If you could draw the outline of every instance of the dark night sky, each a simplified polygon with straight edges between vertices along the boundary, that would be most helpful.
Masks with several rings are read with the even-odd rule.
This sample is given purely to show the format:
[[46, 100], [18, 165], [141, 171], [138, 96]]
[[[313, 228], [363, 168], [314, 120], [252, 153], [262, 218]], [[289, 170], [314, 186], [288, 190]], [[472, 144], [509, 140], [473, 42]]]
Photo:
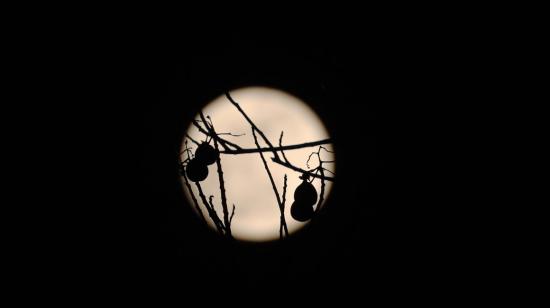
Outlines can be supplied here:
[[[16, 94], [4, 100], [8, 139], [17, 143], [4, 151], [25, 161], [4, 160], [5, 167], [15, 168], [20, 178], [6, 177], [6, 190], [16, 196], [4, 204], [4, 209], [20, 211], [14, 215], [6, 213], [6, 242], [17, 247], [7, 249], [7, 287], [19, 289], [15, 299], [59, 302], [115, 304], [163, 307], [165, 301], [188, 306], [216, 301], [237, 305], [259, 295], [258, 307], [284, 299], [286, 306], [300, 300], [342, 306], [398, 302], [477, 303], [479, 294], [490, 301], [512, 297], [517, 284], [538, 283], [536, 279], [516, 277], [516, 273], [539, 273], [531, 247], [544, 247], [536, 237], [545, 224], [530, 223], [541, 203], [531, 193], [543, 183], [525, 172], [543, 173], [531, 147], [545, 144], [536, 134], [547, 121], [532, 118], [546, 115], [527, 103], [541, 101], [535, 90], [543, 84], [544, 62], [535, 56], [544, 51], [540, 23], [546, 20], [521, 11], [503, 12], [505, 5], [440, 7], [386, 3], [355, 8], [327, 3], [328, 12], [322, 14], [322, 2], [304, 12], [275, 3], [263, 3], [237, 16], [210, 2], [208, 14], [202, 15], [187, 1], [183, 9], [154, 12], [151, 6], [126, 5], [119, 11], [112, 5], [76, 9], [24, 10], [8, 24], [5, 39], [7, 78], [6, 88]], [[323, 211], [304, 229], [284, 241], [259, 244], [228, 242], [201, 224], [184, 197], [178, 173], [178, 154], [184, 130], [202, 105], [226, 91], [243, 86], [271, 86], [293, 94], [309, 104], [321, 117], [334, 141], [337, 163], [336, 181]], [[16, 191], [7, 184], [22, 184], [22, 191]], [[216, 24], [218, 10], [225, 18]], [[522, 183], [532, 186], [524, 193]]]
[[[102, 76], [110, 75], [93, 85], [107, 89], [110, 98], [90, 102], [90, 107], [100, 101], [101, 124], [92, 133], [102, 135], [102, 147], [96, 153], [105, 160], [97, 177], [107, 194], [99, 196], [91, 190], [89, 203], [110, 228], [92, 235], [91, 243], [101, 247], [97, 253], [115, 282], [132, 290], [159, 290], [166, 298], [177, 298], [183, 290], [204, 290], [205, 284], [217, 289], [217, 279], [229, 279], [229, 290], [268, 290], [282, 283], [295, 292], [329, 292], [335, 285], [344, 289], [351, 287], [380, 296], [424, 292], [447, 292], [472, 270], [478, 246], [483, 246], [474, 229], [477, 206], [469, 199], [475, 187], [466, 180], [467, 136], [473, 132], [464, 117], [476, 103], [471, 97], [477, 81], [470, 73], [474, 62], [485, 56], [473, 41], [466, 44], [461, 34], [451, 27], [438, 29], [401, 23], [391, 23], [382, 28], [357, 30], [346, 35], [336, 32], [294, 32], [292, 37], [268, 33], [253, 35], [219, 32], [215, 35], [184, 35], [176, 31], [143, 32], [139, 39], [114, 43], [125, 47], [96, 61], [107, 69]], [[201, 225], [184, 199], [177, 172], [177, 156], [183, 130], [202, 104], [230, 89], [249, 85], [273, 86], [294, 94], [311, 104], [325, 122], [333, 138], [338, 161], [337, 180], [325, 211], [302, 232], [282, 243], [254, 244], [227, 243]], [[104, 177], [115, 169], [120, 177]]]
[[[387, 291], [423, 283], [426, 278], [430, 287], [438, 288], [436, 281], [449, 279], [468, 264], [457, 261], [466, 253], [462, 248], [457, 221], [469, 208], [455, 189], [452, 174], [460, 163], [451, 158], [463, 151], [453, 126], [456, 117], [455, 108], [462, 108], [459, 80], [449, 72], [463, 69], [457, 46], [446, 40], [434, 41], [433, 35], [406, 32], [368, 34], [349, 41], [316, 39], [289, 41], [251, 38], [235, 35], [224, 40], [208, 42], [200, 46], [177, 45], [175, 50], [158, 50], [159, 63], [153, 63], [152, 75], [147, 77], [151, 98], [145, 106], [144, 118], [146, 137], [140, 145], [143, 152], [144, 184], [147, 197], [140, 200], [141, 219], [138, 223], [143, 234], [143, 247], [134, 253], [148, 255], [143, 265], [155, 281], [172, 289], [188, 281], [210, 282], [216, 277], [231, 277], [237, 290], [241, 283], [250, 288], [264, 288], [282, 283], [297, 287], [307, 285], [313, 289], [325, 285], [358, 283], [372, 290]], [[248, 85], [273, 86], [297, 95], [312, 105], [324, 120], [333, 138], [338, 159], [338, 179], [325, 211], [310, 227], [284, 243], [258, 244], [226, 244], [200, 225], [183, 198], [176, 171], [176, 156], [183, 129], [201, 104], [229, 89]]]

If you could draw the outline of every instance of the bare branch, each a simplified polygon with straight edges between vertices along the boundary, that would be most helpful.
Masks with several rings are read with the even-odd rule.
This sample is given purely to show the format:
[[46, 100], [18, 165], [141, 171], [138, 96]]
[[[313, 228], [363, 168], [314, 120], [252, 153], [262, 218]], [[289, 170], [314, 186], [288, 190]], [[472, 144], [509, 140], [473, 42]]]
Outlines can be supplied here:
[[223, 148], [227, 150], [228, 148], [221, 139], [215, 132], [211, 126], [209, 126], [208, 122], [207, 122], [203, 113], [202, 110], [199, 113], [200, 118], [202, 119], [203, 123], [205, 126], [210, 135], [214, 140], [214, 141], [218, 141], [222, 146]]
[[[261, 158], [269, 178], [272, 185], [273, 190], [275, 194], [278, 205], [283, 214], [281, 217], [281, 226], [283, 226], [283, 228], [286, 228], [286, 222], [284, 218], [284, 211], [283, 204], [282, 202], [272, 175], [264, 156], [263, 152], [259, 152]], [[254, 128], [251, 128], [252, 132], [256, 146], [259, 148], [260, 147], [258, 142]]]
[[310, 177], [321, 178], [327, 181], [331, 181], [332, 182], [334, 181], [334, 177], [322, 176], [316, 174], [310, 171], [307, 171], [301, 168], [295, 166], [290, 163], [284, 162], [275, 158], [271, 158], [273, 162], [288, 168], [295, 171], [299, 172], [303, 174], [304, 173], [308, 174]]
[[182, 174], [184, 178], [184, 181], [191, 197], [196, 210], [201, 218], [202, 221], [206, 223], [206, 218], [205, 218], [203, 213], [193, 192], [191, 186], [185, 173], [185, 171], [183, 171]]
[[247, 134], [242, 133], [244, 134], [240, 134], [226, 133], [217, 133], [218, 136], [223, 135], [227, 135], [235, 137], [240, 137], [245, 135]]
[[[185, 144], [185, 148], [184, 150], [180, 152], [179, 157], [180, 161], [182, 162], [180, 163], [184, 163], [187, 160], [191, 158], [193, 154], [191, 150], [187, 147], [187, 143]], [[182, 155], [182, 154], [186, 153], [187, 153], [187, 159], [183, 161], [181, 161]]]
[[331, 138], [315, 141], [298, 144], [275, 147], [259, 148], [254, 148], [235, 150], [224, 150], [219, 153], [226, 154], [231, 154], [236, 155], [241, 154], [245, 154], [261, 152], [268, 152], [288, 150], [302, 149], [303, 148], [316, 146], [322, 144], [328, 144], [332, 142]]
[[[223, 172], [220, 157], [218, 157], [216, 161], [220, 188], [222, 206], [224, 218], [224, 223], [226, 230], [226, 235], [230, 237], [232, 237], [231, 231], [230, 220], [228, 214], [226, 195], [225, 184], [223, 176]], [[215, 138], [214, 141], [215, 149], [219, 151], [218, 144], [217, 140]], [[213, 126], [211, 130], [215, 133]]]
[[320, 209], [324, 200], [325, 182], [324, 178], [323, 180], [324, 174], [323, 169], [321, 164], [321, 168], [319, 168], [322, 178], [321, 179], [321, 190], [320, 190], [318, 202], [316, 207], [315, 212], [318, 212]]
[[[265, 135], [254, 123], [248, 116], [240, 106], [237, 102], [235, 102], [228, 92], [224, 93], [229, 100], [238, 110], [244, 117], [255, 131], [259, 132], [258, 133], [263, 139], [268, 146], [272, 149], [273, 155], [278, 159], [278, 155], [273, 146], [269, 140]], [[259, 144], [258, 147], [259, 149]]]
[[320, 146], [319, 149], [319, 154], [321, 149], [325, 150], [325, 151], [330, 153], [334, 153], [334, 152], [329, 150], [322, 146]]
[[224, 233], [224, 228], [225, 230], [223, 223], [219, 218], [214, 208], [214, 206], [207, 201], [205, 196], [199, 183], [200, 182], [195, 182], [199, 192], [199, 195], [205, 206], [206, 207], [210, 217], [214, 223], [219, 233], [223, 235]]
[[207, 136], [217, 139], [225, 150], [232, 150], [230, 149], [229, 149], [228, 145], [238, 150], [242, 148], [241, 147], [231, 142], [219, 137], [212, 133], [206, 130], [201, 126], [198, 124], [197, 120], [193, 120], [192, 123], [199, 131]]
[[230, 217], [229, 221], [231, 224], [234, 215], [235, 213], [235, 205], [233, 204], [232, 212]]
[[191, 137], [187, 134], [186, 133], [186, 137], [189, 139], [198, 146], [199, 144], [199, 142], [198, 142]]
[[312, 152], [309, 156], [306, 162], [306, 164], [307, 168], [311, 168], [309, 166], [309, 162], [311, 158], [314, 154], [318, 154], [317, 155], [320, 153], [316, 152]]
[[204, 122], [207, 129], [211, 134], [212, 138], [220, 143], [224, 149], [227, 149], [227, 147], [223, 145], [228, 144], [232, 146], [237, 149], [241, 149], [241, 147], [233, 143], [221, 138], [214, 130], [212, 122], [210, 116], [206, 116], [209, 120], [210, 126], [208, 126], [208, 122], [206, 122], [205, 117], [202, 111], [202, 109], [199, 113], [199, 115]]
[[287, 181], [287, 176], [285, 173], [284, 180], [283, 193], [282, 197], [281, 214], [281, 228], [283, 228], [285, 232], [285, 236], [288, 236], [288, 230], [285, 218], [285, 205], [286, 201]]
[[[284, 147], [282, 145], [282, 140], [284, 132], [285, 131], [281, 131], [281, 134], [279, 140], [279, 148], [280, 148]], [[281, 150], [281, 154], [282, 154], [283, 158], [287, 163], [288, 161], [288, 159], [287, 159], [285, 154], [283, 150]]]

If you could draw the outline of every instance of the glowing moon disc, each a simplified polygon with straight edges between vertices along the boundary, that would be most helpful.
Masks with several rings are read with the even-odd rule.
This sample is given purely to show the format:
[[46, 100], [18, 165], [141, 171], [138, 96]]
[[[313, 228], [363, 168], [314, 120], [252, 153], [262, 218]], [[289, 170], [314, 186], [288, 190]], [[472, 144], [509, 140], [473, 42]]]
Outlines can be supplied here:
[[[228, 154], [221, 152], [220, 157], [224, 179], [229, 215], [235, 204], [235, 212], [231, 225], [232, 234], [236, 239], [248, 241], [267, 241], [279, 238], [280, 218], [280, 211], [276, 195], [259, 153]], [[282, 146], [300, 144], [327, 139], [329, 135], [321, 120], [309, 106], [298, 98], [279, 90], [260, 87], [251, 87], [230, 91], [231, 96], [275, 147], [279, 146], [280, 134], [284, 131]], [[202, 109], [204, 115], [209, 116], [217, 133], [232, 133], [219, 135], [224, 139], [238, 145], [243, 149], [257, 149], [250, 125], [244, 117], [225, 95], [221, 95]], [[285, 209], [285, 217], [290, 235], [301, 228], [308, 222], [299, 222], [293, 219], [289, 211], [294, 200], [294, 191], [303, 181], [299, 178], [302, 174], [272, 161], [273, 152], [263, 152], [277, 188], [278, 193], [282, 197], [285, 173], [287, 177], [287, 185]], [[221, 201], [220, 184], [216, 164], [208, 165], [208, 177], [199, 183], [207, 199], [212, 195], [214, 208], [223, 222], [223, 211]], [[319, 144], [311, 147], [285, 150], [285, 156], [292, 165], [304, 170], [311, 170], [319, 166], [318, 156], [314, 155], [307, 161], [311, 153], [319, 151]], [[323, 144], [320, 153], [321, 160], [330, 162], [323, 163], [323, 167], [330, 171], [324, 174], [333, 178], [335, 172], [333, 148], [331, 144]], [[215, 230], [215, 226], [200, 197], [197, 185], [190, 181], [192, 191], [209, 226]], [[199, 143], [207, 139], [192, 123], [187, 130], [187, 135]], [[198, 146], [185, 136], [181, 151], [185, 148], [185, 141], [193, 154]], [[189, 191], [182, 176], [182, 181], [187, 199], [196, 211]], [[325, 201], [332, 186], [332, 181], [325, 181]], [[318, 194], [321, 189], [321, 181], [315, 178], [312, 182]], [[259, 145], [263, 148], [268, 146], [257, 132]], [[182, 160], [187, 158], [187, 154], [182, 154]], [[196, 120], [201, 121], [198, 114]]]

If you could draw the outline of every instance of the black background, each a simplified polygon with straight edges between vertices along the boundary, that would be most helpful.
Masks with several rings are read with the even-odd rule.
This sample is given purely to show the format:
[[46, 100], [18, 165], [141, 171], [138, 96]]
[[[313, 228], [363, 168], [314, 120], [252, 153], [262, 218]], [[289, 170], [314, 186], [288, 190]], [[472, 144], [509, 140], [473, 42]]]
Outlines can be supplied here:
[[[8, 184], [23, 184], [22, 192], [5, 187], [16, 196], [3, 207], [19, 212], [3, 218], [14, 225], [6, 231], [7, 242], [15, 242], [15, 261], [5, 265], [17, 275], [7, 283], [24, 292], [16, 299], [63, 300], [74, 302], [129, 303], [160, 305], [166, 300], [179, 304], [218, 301], [230, 304], [248, 300], [250, 295], [267, 295], [257, 305], [277, 301], [338, 299], [337, 305], [347, 306], [346, 299], [363, 302], [468, 301], [479, 295], [507, 300], [518, 284], [537, 280], [513, 277], [534, 263], [528, 247], [544, 247], [527, 239], [535, 238], [543, 224], [531, 223], [535, 208], [520, 216], [521, 209], [540, 203], [531, 200], [534, 178], [518, 172], [541, 169], [530, 147], [544, 144], [535, 135], [544, 121], [532, 120], [535, 108], [520, 108], [527, 102], [538, 102], [534, 89], [541, 84], [542, 62], [536, 56], [541, 48], [539, 19], [521, 20], [516, 8], [491, 7], [375, 6], [356, 8], [318, 4], [303, 13], [296, 7], [258, 6], [238, 17], [214, 4], [202, 16], [187, 3], [185, 9], [156, 12], [149, 6], [102, 7], [68, 10], [53, 8], [58, 15], [24, 10], [25, 16], [8, 26], [6, 62], [14, 68], [5, 87], [16, 94], [6, 100], [5, 119], [14, 121], [5, 129], [17, 145], [5, 149], [24, 162], [5, 159], [4, 166], [15, 168], [20, 178], [6, 176]], [[256, 244], [227, 242], [199, 223], [183, 196], [177, 170], [177, 156], [187, 123], [206, 102], [228, 90], [251, 85], [271, 86], [292, 93], [310, 104], [323, 120], [334, 140], [337, 159], [337, 179], [325, 210], [305, 229], [283, 242]], [[528, 192], [521, 191], [519, 182], [527, 182]]]
[[[138, 243], [132, 255], [140, 260], [139, 273], [146, 273], [144, 283], [174, 296], [192, 281], [192, 288], [219, 287], [226, 278], [229, 290], [270, 290], [282, 285], [295, 292], [318, 292], [338, 286], [345, 289], [352, 286], [378, 294], [397, 292], [446, 292], [471, 268], [472, 219], [462, 219], [472, 214], [466, 195], [469, 188], [457, 183], [462, 182], [461, 159], [467, 124], [460, 123], [466, 95], [463, 89], [468, 86], [469, 46], [457, 43], [456, 38], [444, 39], [440, 31], [400, 27], [382, 32], [357, 33], [358, 37], [348, 38], [313, 36], [308, 33], [295, 35], [291, 40], [265, 34], [260, 37], [233, 33], [188, 44], [184, 38], [168, 44], [162, 37], [153, 39], [159, 49], [144, 59], [149, 66], [143, 85], [147, 95], [143, 107], [144, 138], [136, 144], [140, 154], [144, 196], [139, 199], [135, 211], [138, 215], [135, 226], [129, 233]], [[333, 138], [338, 162], [337, 180], [325, 211], [306, 229], [285, 241], [262, 244], [228, 243], [200, 224], [183, 196], [177, 172], [177, 156], [184, 129], [201, 106], [225, 91], [251, 85], [273, 86], [298, 96], [311, 105], [325, 122]]]
[[[313, 29], [282, 34], [277, 31], [254, 34], [216, 30], [213, 34], [175, 30], [161, 27], [145, 28], [136, 36], [127, 37], [125, 31], [108, 36], [107, 48], [91, 49], [88, 65], [94, 73], [85, 106], [86, 116], [74, 117], [78, 121], [89, 118], [94, 125], [87, 128], [92, 144], [86, 151], [93, 153], [88, 168], [92, 185], [74, 199], [85, 209], [74, 224], [92, 220], [86, 231], [86, 240], [77, 239], [83, 246], [86, 263], [102, 275], [100, 281], [116, 293], [123, 289], [143, 295], [160, 292], [162, 298], [176, 299], [196, 291], [264, 292], [275, 294], [283, 289], [309, 298], [344, 290], [353, 294], [393, 298], [462, 292], [483, 280], [483, 275], [472, 281], [472, 273], [484, 262], [480, 250], [487, 245], [476, 223], [482, 210], [472, 198], [479, 186], [472, 176], [470, 163], [475, 140], [471, 138], [480, 98], [474, 96], [486, 71], [480, 64], [487, 55], [479, 36], [465, 36], [464, 29], [412, 24], [406, 20], [348, 32]], [[185, 128], [201, 106], [228, 90], [255, 85], [276, 87], [299, 97], [311, 105], [325, 123], [334, 141], [337, 160], [337, 179], [325, 209], [308, 227], [283, 242], [256, 244], [225, 241], [201, 224], [184, 198], [177, 167], [179, 147]]]

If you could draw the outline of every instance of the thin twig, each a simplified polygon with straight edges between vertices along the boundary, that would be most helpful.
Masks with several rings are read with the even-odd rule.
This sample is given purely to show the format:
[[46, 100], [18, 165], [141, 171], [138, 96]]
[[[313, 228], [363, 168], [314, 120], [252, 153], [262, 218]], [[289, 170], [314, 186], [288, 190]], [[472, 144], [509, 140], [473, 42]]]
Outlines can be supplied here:
[[[319, 160], [319, 164], [321, 164], [321, 162], [326, 162], [324, 161], [322, 161], [320, 155], [321, 150], [325, 150], [325, 151], [330, 153], [334, 153], [334, 152], [329, 150], [322, 146], [320, 146], [317, 152], [312, 152], [309, 156], [306, 162], [306, 165], [309, 169], [309, 162], [312, 156], [315, 154], [317, 155]], [[331, 162], [332, 161], [325, 161], [327, 162]]]
[[198, 146], [199, 145], [200, 145], [198, 141], [195, 140], [187, 134], [186, 133], [186, 137], [189, 139]]
[[210, 135], [213, 139], [218, 141], [227, 151], [228, 148], [223, 145], [228, 144], [232, 146], [238, 150], [242, 148], [241, 147], [218, 136], [220, 135], [214, 131], [210, 116], [206, 117], [211, 121], [207, 122], [203, 113], [202, 110], [199, 113], [199, 115], [203, 121], [203, 123], [206, 127]]
[[288, 159], [287, 159], [283, 149], [282, 142], [284, 131], [281, 131], [281, 134], [279, 140], [279, 148], [281, 148], [281, 153], [283, 157], [283, 158], [287, 163], [288, 161]]
[[318, 153], [319, 152], [320, 154], [321, 149], [325, 150], [325, 151], [330, 153], [334, 153], [334, 151], [331, 151], [322, 146], [320, 146], [319, 149]]
[[208, 122], [207, 122], [202, 110], [199, 113], [199, 115], [202, 120], [204, 125], [205, 125], [206, 129], [210, 134], [210, 136], [215, 140], [213, 141], [218, 141], [222, 146], [223, 148], [227, 150], [228, 148], [221, 139], [215, 132], [211, 126], [210, 127]]
[[325, 180], [333, 182], [335, 177], [321, 176], [314, 173], [295, 166], [290, 163], [284, 162], [275, 158], [271, 158], [273, 162], [293, 170], [299, 172], [303, 174], [304, 173], [308, 174], [310, 177], [321, 178]]
[[321, 168], [319, 169], [322, 177], [321, 178], [321, 189], [319, 195], [319, 199], [316, 207], [315, 212], [318, 212], [320, 209], [324, 200], [325, 182], [324, 178], [323, 180], [324, 175], [323, 168]]
[[235, 144], [220, 137], [216, 136], [212, 133], [206, 130], [201, 126], [198, 124], [197, 120], [193, 120], [192, 123], [199, 131], [207, 136], [210, 136], [217, 139], [225, 150], [232, 150], [230, 149], [229, 149], [228, 145], [233, 147], [238, 150], [239, 149], [241, 149], [241, 147]]
[[[277, 158], [279, 158], [277, 152], [275, 151], [273, 146], [269, 140], [265, 135], [254, 123], [248, 116], [240, 106], [237, 102], [235, 102], [228, 92], [224, 93], [229, 100], [238, 110], [244, 117], [246, 119], [253, 129], [253, 132], [255, 129], [258, 133], [263, 139], [268, 146], [272, 149], [273, 155]], [[258, 144], [258, 148], [260, 148], [259, 146]]]
[[232, 212], [230, 217], [229, 220], [230, 224], [231, 224], [233, 217], [235, 213], [235, 205], [233, 204]]
[[236, 150], [225, 150], [219, 152], [222, 154], [234, 154], [232, 155], [247, 154], [261, 152], [268, 152], [288, 150], [302, 149], [303, 148], [316, 146], [322, 144], [328, 144], [332, 142], [331, 138], [315, 141], [298, 144], [290, 145], [276, 147], [270, 148], [272, 147], [262, 148], [252, 148]]
[[[221, 194], [221, 199], [224, 218], [224, 223], [226, 231], [226, 235], [229, 237], [232, 237], [231, 230], [230, 221], [227, 206], [227, 202], [226, 195], [225, 184], [223, 176], [223, 172], [221, 163], [221, 159], [219, 156], [216, 161], [220, 188]], [[214, 139], [214, 145], [216, 150], [219, 151], [218, 143], [216, 139]], [[215, 133], [213, 126], [211, 128], [214, 133]]]
[[285, 212], [286, 195], [287, 187], [287, 175], [285, 174], [284, 178], [284, 182], [282, 200], [280, 224], [282, 229], [284, 229], [285, 235], [286, 236], [288, 236], [288, 230], [284, 214]]
[[200, 207], [196, 198], [186, 175], [185, 170], [182, 172], [183, 178], [184, 176], [184, 181], [191, 197], [194, 205], [202, 220], [206, 223], [206, 219]]
[[317, 155], [320, 153], [316, 152], [312, 152], [308, 157], [308, 158], [306, 162], [306, 167], [309, 168], [310, 168], [309, 166], [309, 162], [311, 158], [314, 154], [318, 154]]
[[225, 230], [223, 223], [219, 218], [215, 210], [213, 205], [211, 206], [207, 200], [202, 190], [201, 186], [199, 182], [195, 182], [199, 192], [199, 195], [205, 206], [206, 207], [210, 217], [214, 223], [219, 233], [223, 235], [224, 233], [224, 228]]
[[[269, 178], [272, 185], [273, 190], [275, 194], [278, 205], [281, 211], [283, 211], [283, 205], [279, 194], [277, 188], [270, 170], [264, 156], [262, 152], [259, 152], [261, 158]], [[251, 128], [252, 132], [256, 146], [259, 148], [260, 147], [255, 132], [255, 128]], [[281, 218], [281, 224], [285, 229], [286, 227], [286, 221], [283, 214]]]
[[218, 136], [223, 135], [228, 135], [234, 137], [240, 137], [245, 135], [247, 134], [242, 133], [244, 134], [235, 134], [228, 132], [230, 133], [217, 133]]
[[[187, 177], [185, 168], [184, 163], [188, 161], [190, 157], [191, 153], [191, 152], [187, 146], [187, 141], [185, 141], [185, 146], [184, 150], [180, 153], [180, 167], [182, 171], [181, 174], [184, 178], [184, 181], [187, 188], [192, 199], [194, 206], [202, 220], [206, 223], [206, 219], [199, 205], [191, 186]], [[183, 153], [187, 153], [187, 157], [188, 156], [185, 160], [181, 161], [181, 156]]]

